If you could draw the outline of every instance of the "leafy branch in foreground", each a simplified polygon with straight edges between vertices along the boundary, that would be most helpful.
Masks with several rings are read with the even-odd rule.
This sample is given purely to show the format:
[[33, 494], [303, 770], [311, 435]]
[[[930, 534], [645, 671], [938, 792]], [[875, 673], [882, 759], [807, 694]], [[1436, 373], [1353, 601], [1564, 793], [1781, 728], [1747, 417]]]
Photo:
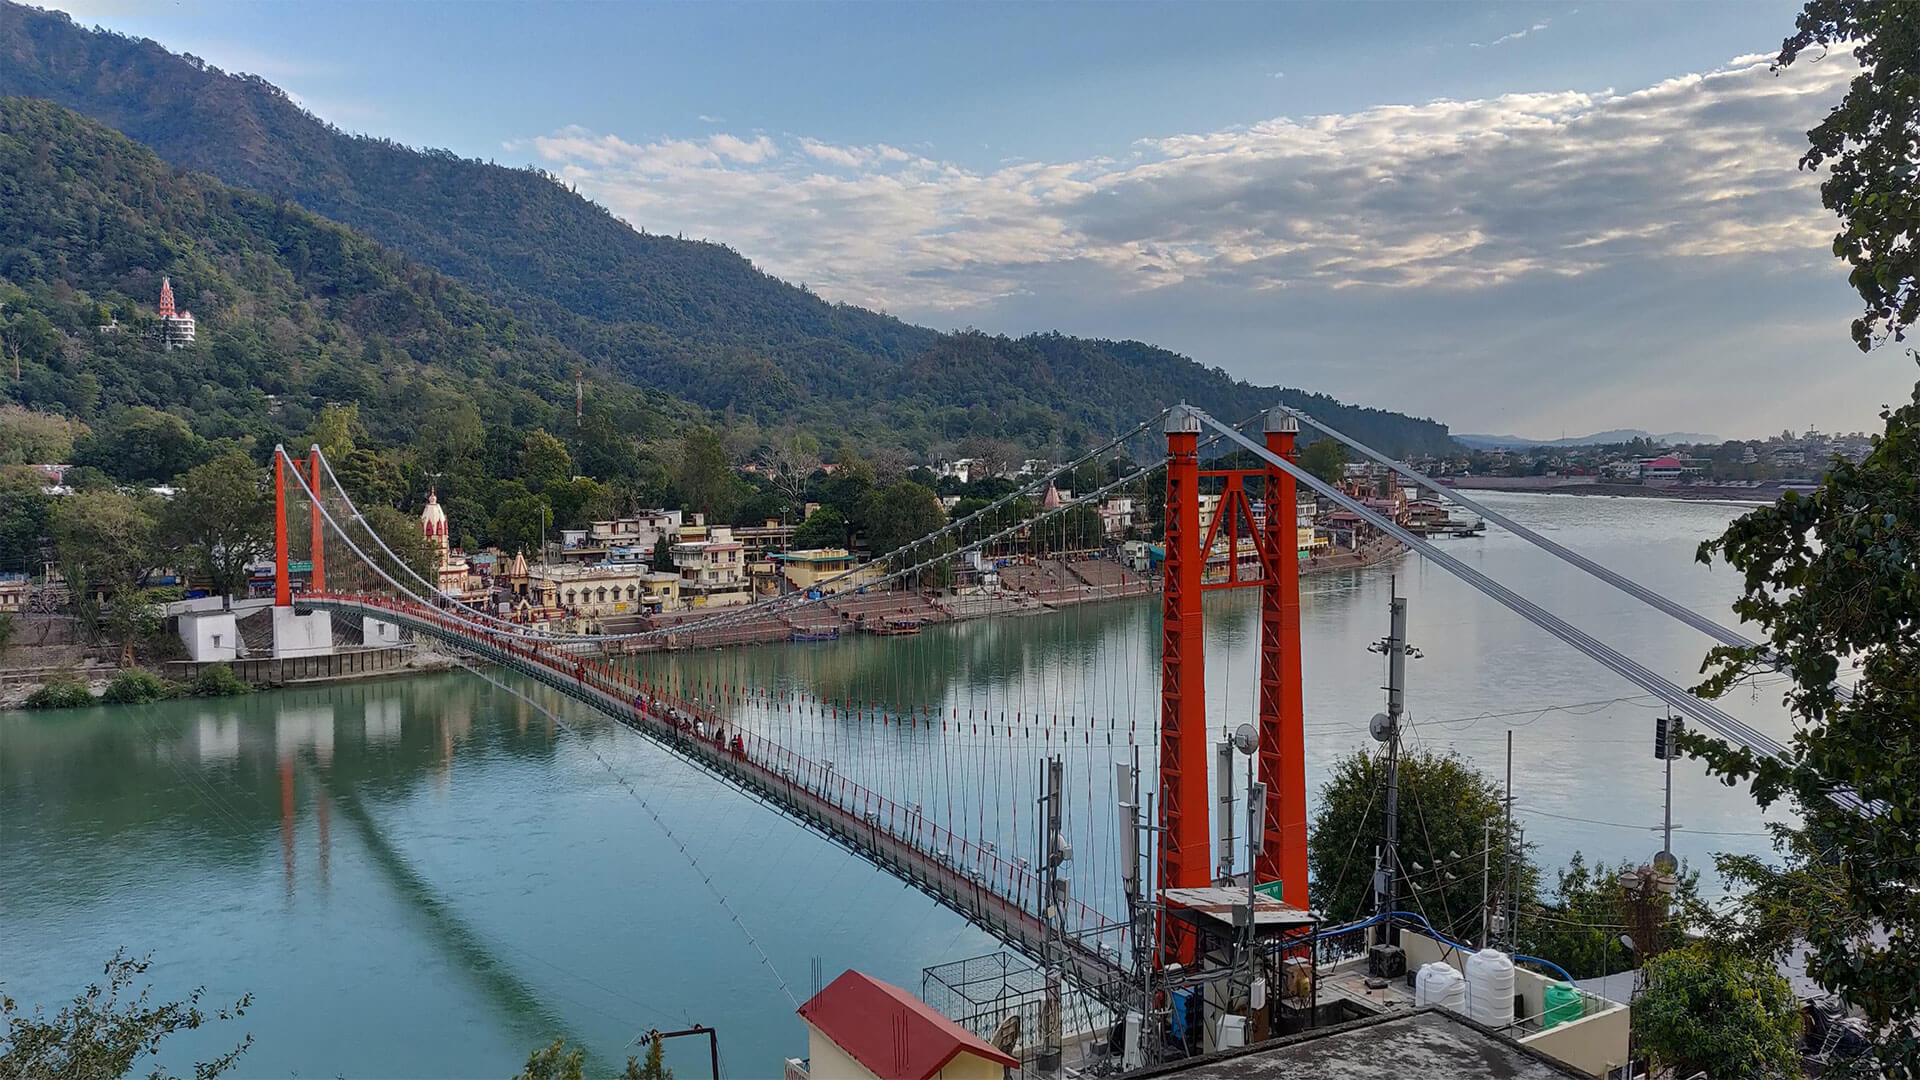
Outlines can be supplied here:
[[[1718, 647], [1708, 655], [1700, 695], [1716, 698], [1754, 674], [1784, 669], [1791, 678], [1785, 698], [1797, 725], [1784, 757], [1776, 761], [1695, 732], [1682, 736], [1682, 746], [1730, 785], [1745, 781], [1762, 808], [1789, 799], [1804, 816], [1800, 827], [1777, 830], [1783, 866], [1752, 859], [1722, 859], [1731, 880], [1750, 890], [1742, 913], [1749, 944], [1777, 958], [1804, 946], [1809, 976], [1863, 1011], [1878, 1034], [1877, 1052], [1887, 1077], [1920, 1078], [1920, 821], [1920, 385], [1909, 405], [1883, 412], [1887, 429], [1861, 463], [1836, 461], [1821, 486], [1805, 498], [1790, 494], [1733, 522], [1721, 537], [1701, 545], [1698, 558], [1709, 563], [1717, 554], [1744, 577], [1734, 611], [1767, 635], [1758, 647]], [[1837, 806], [1828, 796], [1850, 790], [1868, 806], [1864, 815]], [[1843, 664], [1853, 669], [1850, 690], [1839, 685]]]
[[[0, 1019], [5, 1021], [5, 1032], [0, 1037], [0, 1076], [30, 1080], [68, 1079], [109, 1080], [130, 1075], [141, 1060], [156, 1055], [165, 1038], [182, 1030], [194, 1030], [209, 1022], [237, 1019], [253, 1004], [250, 992], [231, 1005], [209, 1012], [199, 1006], [205, 987], [197, 988], [184, 1000], [152, 1004], [150, 987], [143, 986], [130, 1001], [122, 997], [150, 969], [150, 957], [133, 958], [122, 948], [105, 964], [105, 984], [91, 984], [49, 1021], [37, 1007], [31, 1014], [23, 1013], [12, 998], [0, 994]], [[209, 1080], [229, 1071], [253, 1041], [248, 1033], [233, 1049], [194, 1066], [194, 1080]], [[166, 1080], [168, 1074], [157, 1066], [149, 1074], [152, 1080]]]

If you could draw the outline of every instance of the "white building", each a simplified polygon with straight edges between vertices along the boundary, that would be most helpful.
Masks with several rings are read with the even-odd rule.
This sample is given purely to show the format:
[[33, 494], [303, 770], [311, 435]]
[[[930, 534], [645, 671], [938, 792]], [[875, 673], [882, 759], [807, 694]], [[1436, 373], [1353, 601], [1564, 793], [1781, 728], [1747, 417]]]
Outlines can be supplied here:
[[164, 276], [158, 306], [158, 312], [165, 346], [170, 349], [194, 344], [196, 335], [196, 322], [191, 312], [183, 310], [177, 311], [169, 279]]
[[671, 547], [671, 554], [681, 579], [680, 593], [683, 601], [689, 607], [725, 606], [748, 603], [751, 599], [751, 582], [745, 565], [744, 544], [734, 539], [730, 526], [714, 526], [707, 529], [705, 539], [680, 541]]

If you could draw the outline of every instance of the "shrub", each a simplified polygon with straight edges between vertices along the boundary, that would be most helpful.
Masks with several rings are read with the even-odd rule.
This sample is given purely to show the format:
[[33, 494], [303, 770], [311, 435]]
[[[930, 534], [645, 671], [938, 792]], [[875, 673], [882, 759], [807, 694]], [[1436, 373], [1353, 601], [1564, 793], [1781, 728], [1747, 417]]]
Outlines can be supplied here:
[[54, 677], [27, 696], [24, 704], [27, 709], [49, 709], [82, 707], [94, 704], [94, 699], [88, 685], [80, 680], [68, 677]]
[[228, 665], [215, 663], [202, 668], [192, 687], [192, 692], [198, 696], [213, 697], [245, 695], [252, 692], [252, 686], [235, 676]]
[[112, 704], [141, 704], [174, 696], [176, 691], [172, 684], [150, 672], [136, 669], [121, 672], [115, 676], [106, 689], [101, 701]]

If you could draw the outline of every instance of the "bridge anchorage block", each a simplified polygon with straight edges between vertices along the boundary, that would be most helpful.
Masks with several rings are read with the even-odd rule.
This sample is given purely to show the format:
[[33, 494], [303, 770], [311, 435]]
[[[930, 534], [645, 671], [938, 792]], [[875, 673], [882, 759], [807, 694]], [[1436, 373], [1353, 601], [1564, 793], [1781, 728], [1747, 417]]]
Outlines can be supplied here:
[[275, 659], [330, 655], [335, 652], [330, 612], [323, 610], [302, 611], [294, 606], [277, 606], [272, 609], [273, 655]]

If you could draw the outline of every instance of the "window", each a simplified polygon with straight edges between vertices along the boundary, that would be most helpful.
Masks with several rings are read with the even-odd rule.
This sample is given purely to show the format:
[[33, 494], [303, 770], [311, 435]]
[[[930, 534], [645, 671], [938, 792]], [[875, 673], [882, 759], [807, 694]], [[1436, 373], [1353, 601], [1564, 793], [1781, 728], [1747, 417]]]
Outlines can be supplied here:
[[599, 602], [604, 603], [607, 599], [607, 590], [604, 586], [598, 589], [597, 598]]
[[576, 593], [572, 588], [566, 591], [566, 603], [570, 606], [574, 605], [576, 601]]
[[638, 591], [636, 587], [630, 584], [627, 588], [627, 596], [629, 600], [635, 599], [638, 595]]

